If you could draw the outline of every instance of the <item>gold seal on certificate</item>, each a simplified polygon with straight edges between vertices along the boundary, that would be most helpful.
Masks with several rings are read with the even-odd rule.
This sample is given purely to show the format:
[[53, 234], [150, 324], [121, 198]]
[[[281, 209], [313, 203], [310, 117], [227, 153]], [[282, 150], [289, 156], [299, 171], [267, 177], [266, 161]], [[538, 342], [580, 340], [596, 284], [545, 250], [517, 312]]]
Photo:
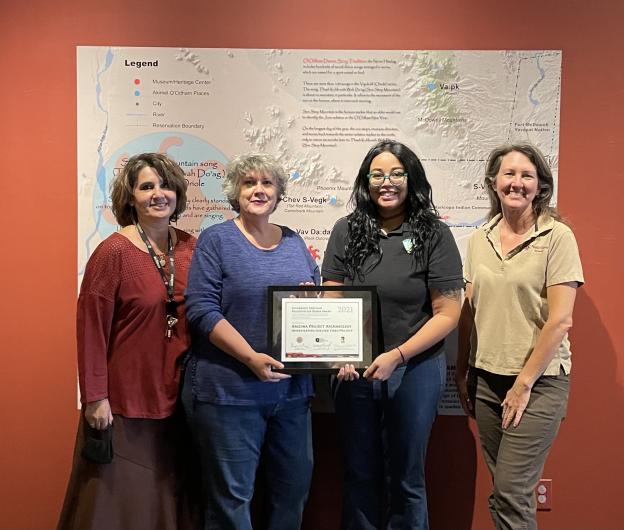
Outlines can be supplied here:
[[333, 286], [329, 287], [307, 286], [269, 287], [268, 335], [271, 341], [271, 355], [285, 365], [284, 372], [333, 372], [346, 363], [353, 364], [356, 368], [363, 369], [369, 365], [375, 354], [376, 339], [375, 332], [377, 297], [375, 287]]

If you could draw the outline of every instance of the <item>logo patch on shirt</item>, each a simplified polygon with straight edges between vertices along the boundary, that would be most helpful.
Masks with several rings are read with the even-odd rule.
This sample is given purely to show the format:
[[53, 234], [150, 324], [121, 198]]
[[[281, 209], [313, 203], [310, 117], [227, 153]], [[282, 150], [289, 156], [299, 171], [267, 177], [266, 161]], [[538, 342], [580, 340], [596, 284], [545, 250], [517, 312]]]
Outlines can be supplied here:
[[548, 246], [543, 245], [533, 244], [530, 248], [536, 253], [542, 253], [548, 250]]
[[413, 252], [414, 248], [413, 241], [410, 239], [404, 239], [402, 242], [405, 249], [408, 254], [410, 254]]

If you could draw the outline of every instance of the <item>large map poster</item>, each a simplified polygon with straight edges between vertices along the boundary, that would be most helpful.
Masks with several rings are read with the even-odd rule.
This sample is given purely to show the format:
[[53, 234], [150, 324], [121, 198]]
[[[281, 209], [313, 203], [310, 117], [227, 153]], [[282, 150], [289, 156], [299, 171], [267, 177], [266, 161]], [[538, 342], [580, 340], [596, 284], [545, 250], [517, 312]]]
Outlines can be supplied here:
[[[78, 275], [80, 280], [86, 261], [97, 244], [118, 228], [110, 210], [109, 186], [112, 178], [132, 154], [148, 151], [166, 152], [184, 168], [189, 183], [187, 211], [177, 226], [197, 236], [205, 227], [235, 216], [220, 191], [225, 165], [235, 154], [264, 151], [277, 157], [290, 176], [287, 193], [271, 220], [300, 232], [319, 265], [334, 221], [346, 214], [353, 180], [368, 149], [377, 141], [388, 137], [406, 143], [420, 156], [431, 184], [435, 203], [444, 221], [450, 226], [463, 253], [467, 236], [484, 221], [489, 205], [482, 184], [485, 159], [492, 148], [505, 141], [528, 140], [539, 146], [547, 157], [557, 180], [561, 51], [406, 51], [77, 47], [78, 117]], [[440, 409], [444, 414], [458, 412], [450, 364], [448, 390]]]

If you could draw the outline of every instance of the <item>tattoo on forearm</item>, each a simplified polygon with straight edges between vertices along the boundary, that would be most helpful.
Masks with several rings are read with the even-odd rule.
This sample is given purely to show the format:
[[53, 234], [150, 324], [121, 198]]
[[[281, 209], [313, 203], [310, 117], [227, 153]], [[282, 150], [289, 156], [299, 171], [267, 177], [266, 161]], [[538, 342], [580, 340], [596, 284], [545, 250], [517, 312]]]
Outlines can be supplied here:
[[460, 301], [461, 293], [461, 289], [441, 289], [440, 292], [445, 298], [456, 301]]

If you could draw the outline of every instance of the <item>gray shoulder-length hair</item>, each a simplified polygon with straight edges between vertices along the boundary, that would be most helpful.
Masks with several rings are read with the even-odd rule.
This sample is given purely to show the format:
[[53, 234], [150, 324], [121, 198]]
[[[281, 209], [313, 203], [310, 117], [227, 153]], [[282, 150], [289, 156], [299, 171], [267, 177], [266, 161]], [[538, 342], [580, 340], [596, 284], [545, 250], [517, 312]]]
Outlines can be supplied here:
[[505, 144], [497, 147], [490, 153], [486, 166], [484, 184], [488, 194], [490, 203], [490, 210], [487, 216], [490, 220], [502, 211], [500, 201], [495, 189], [495, 180], [500, 168], [503, 157], [511, 152], [518, 152], [524, 154], [536, 168], [538, 179], [538, 191], [532, 203], [532, 208], [537, 218], [544, 214], [548, 214], [556, 220], [562, 220], [555, 208], [549, 206], [554, 192], [554, 182], [550, 168], [542, 152], [535, 146], [526, 142]]
[[276, 159], [268, 154], [257, 153], [253, 154], [240, 155], [233, 158], [227, 166], [224, 181], [222, 186], [223, 192], [234, 210], [238, 213], [240, 212], [239, 204], [238, 200], [240, 193], [241, 182], [244, 177], [253, 171], [271, 176], [275, 181], [278, 196], [276, 206], [282, 199], [285, 193], [288, 178], [282, 166], [278, 163]]

